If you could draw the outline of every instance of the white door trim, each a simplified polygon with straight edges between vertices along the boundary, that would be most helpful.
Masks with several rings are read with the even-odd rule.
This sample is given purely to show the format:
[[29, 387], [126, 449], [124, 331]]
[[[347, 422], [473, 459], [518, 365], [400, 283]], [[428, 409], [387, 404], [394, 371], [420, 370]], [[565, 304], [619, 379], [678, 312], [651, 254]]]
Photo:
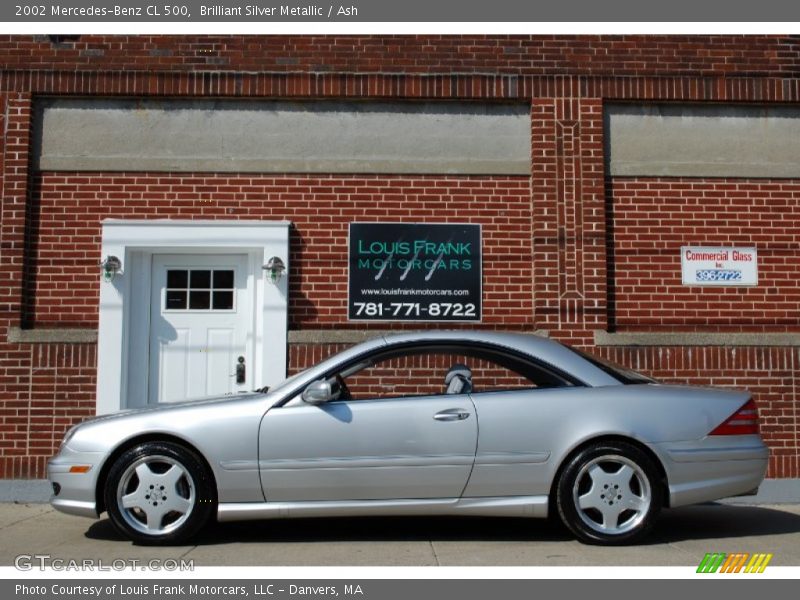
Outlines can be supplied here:
[[[107, 414], [126, 408], [145, 405], [146, 397], [137, 392], [142, 376], [141, 368], [131, 362], [133, 345], [147, 342], [147, 334], [142, 340], [142, 331], [149, 332], [149, 316], [142, 322], [143, 311], [149, 313], [150, 293], [150, 264], [153, 253], [245, 253], [250, 256], [249, 270], [255, 282], [253, 346], [254, 356], [254, 387], [273, 385], [286, 377], [286, 344], [288, 321], [288, 277], [284, 276], [274, 284], [260, 267], [273, 255], [281, 258], [290, 273], [289, 254], [289, 222], [236, 221], [134, 220], [107, 219], [102, 222], [101, 257], [116, 256], [122, 261], [122, 271], [110, 282], [101, 281], [98, 344], [97, 414]], [[268, 344], [269, 353], [265, 352], [265, 340]], [[130, 328], [133, 320], [137, 327]]]

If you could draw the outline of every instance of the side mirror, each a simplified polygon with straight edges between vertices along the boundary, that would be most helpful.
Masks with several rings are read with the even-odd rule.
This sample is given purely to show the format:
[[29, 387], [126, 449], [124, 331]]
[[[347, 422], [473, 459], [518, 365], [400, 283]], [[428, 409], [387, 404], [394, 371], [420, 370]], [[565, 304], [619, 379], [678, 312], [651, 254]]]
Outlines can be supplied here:
[[302, 393], [301, 397], [304, 402], [314, 405], [319, 405], [336, 399], [340, 396], [340, 391], [332, 386], [331, 382], [327, 380], [318, 380], [311, 383]]

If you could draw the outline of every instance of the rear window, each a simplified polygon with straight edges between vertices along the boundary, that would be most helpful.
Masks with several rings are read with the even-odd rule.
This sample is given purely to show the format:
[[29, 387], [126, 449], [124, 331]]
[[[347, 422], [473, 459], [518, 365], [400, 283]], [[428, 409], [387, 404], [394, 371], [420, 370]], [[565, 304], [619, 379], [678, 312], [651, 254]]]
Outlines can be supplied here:
[[598, 368], [619, 381], [620, 383], [628, 385], [633, 384], [659, 383], [658, 380], [633, 370], [575, 348], [569, 348], [574, 352], [582, 357]]

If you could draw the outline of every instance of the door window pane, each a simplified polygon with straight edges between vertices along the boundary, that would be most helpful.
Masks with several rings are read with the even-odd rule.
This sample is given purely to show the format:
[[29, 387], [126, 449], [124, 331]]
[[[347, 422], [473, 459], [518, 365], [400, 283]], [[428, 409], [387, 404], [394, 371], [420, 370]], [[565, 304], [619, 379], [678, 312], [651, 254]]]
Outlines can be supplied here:
[[183, 290], [167, 290], [166, 297], [166, 309], [171, 310], [179, 310], [187, 308], [187, 293]]
[[213, 273], [213, 285], [214, 289], [232, 289], [234, 286], [234, 274], [233, 270], [215, 270]]
[[214, 291], [212, 308], [216, 310], [229, 310], [233, 309], [233, 291]]
[[210, 309], [210, 291], [192, 291], [190, 291], [189, 302], [189, 309], [194, 310]]
[[190, 289], [196, 289], [200, 288], [205, 289], [209, 289], [211, 286], [211, 270], [192, 270], [190, 277]]
[[184, 289], [188, 287], [188, 270], [171, 270], [173, 269], [167, 271], [167, 288], [182, 288]]

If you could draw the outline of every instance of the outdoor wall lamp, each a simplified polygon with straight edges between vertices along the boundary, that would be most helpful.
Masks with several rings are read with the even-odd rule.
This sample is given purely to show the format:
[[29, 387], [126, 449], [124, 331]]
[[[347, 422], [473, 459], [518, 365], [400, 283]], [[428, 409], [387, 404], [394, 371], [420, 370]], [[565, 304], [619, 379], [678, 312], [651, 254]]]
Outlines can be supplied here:
[[122, 272], [122, 264], [119, 258], [110, 254], [104, 258], [99, 264], [102, 272], [103, 280], [107, 282], [111, 282], [117, 274]]
[[262, 269], [268, 272], [272, 283], [278, 283], [286, 271], [286, 267], [281, 258], [274, 256], [269, 258], [267, 262], [262, 267]]

